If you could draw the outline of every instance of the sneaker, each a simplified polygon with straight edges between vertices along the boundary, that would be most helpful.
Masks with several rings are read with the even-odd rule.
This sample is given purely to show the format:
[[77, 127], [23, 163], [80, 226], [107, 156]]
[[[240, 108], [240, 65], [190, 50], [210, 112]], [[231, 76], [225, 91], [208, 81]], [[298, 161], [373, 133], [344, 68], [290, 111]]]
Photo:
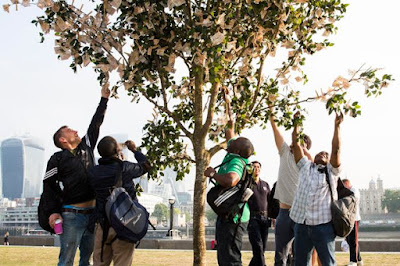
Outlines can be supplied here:
[[346, 265], [347, 266], [357, 266], [357, 263], [355, 262], [351, 262]]
[[363, 261], [358, 261], [357, 264], [358, 266], [363, 265]]

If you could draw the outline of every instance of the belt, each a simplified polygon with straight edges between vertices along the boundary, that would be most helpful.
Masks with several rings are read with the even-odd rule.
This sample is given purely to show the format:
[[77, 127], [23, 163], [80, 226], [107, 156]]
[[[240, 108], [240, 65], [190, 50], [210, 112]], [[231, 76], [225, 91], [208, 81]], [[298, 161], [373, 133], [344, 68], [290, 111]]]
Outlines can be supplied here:
[[71, 212], [76, 214], [80, 213], [78, 214], [90, 214], [94, 212], [94, 208], [90, 209], [81, 209], [83, 210], [78, 209], [66, 208], [62, 208], [62, 212]]

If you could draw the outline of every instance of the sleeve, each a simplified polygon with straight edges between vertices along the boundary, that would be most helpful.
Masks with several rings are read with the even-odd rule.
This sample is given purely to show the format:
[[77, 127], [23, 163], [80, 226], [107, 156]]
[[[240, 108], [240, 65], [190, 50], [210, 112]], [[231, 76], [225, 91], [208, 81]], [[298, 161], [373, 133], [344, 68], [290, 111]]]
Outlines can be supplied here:
[[143, 166], [147, 161], [147, 157], [142, 153], [139, 151], [135, 151], [134, 156], [135, 154], [135, 159], [136, 159], [138, 163], [134, 163], [126, 161], [124, 161], [124, 171], [126, 171], [132, 179], [133, 178], [137, 178], [141, 176], [146, 173], [147, 173], [147, 168]]
[[286, 153], [289, 152], [290, 152], [290, 148], [286, 142], [283, 142], [282, 145], [279, 150], [279, 155], [281, 156]]
[[46, 200], [46, 212], [51, 213], [61, 213], [61, 205], [62, 201], [61, 197], [62, 195], [62, 191], [58, 183], [59, 178], [58, 167], [58, 161], [55, 154], [53, 155], [48, 162], [45, 175], [43, 181], [43, 193]]
[[87, 146], [94, 150], [96, 144], [99, 136], [99, 131], [104, 119], [105, 111], [106, 113], [108, 99], [102, 97], [94, 115], [92, 119], [86, 134], [83, 139]]
[[338, 168], [334, 168], [329, 162], [327, 166], [331, 173], [332, 177], [333, 177], [335, 182], [337, 182], [338, 179], [341, 172], [341, 167], [339, 166]]
[[243, 174], [243, 173], [245, 165], [246, 165], [242, 160], [238, 158], [233, 158], [228, 164], [227, 169], [227, 173], [236, 173], [238, 174], [241, 179]]
[[307, 167], [310, 163], [310, 162], [305, 155], [297, 164], [298, 169], [300, 170], [305, 167]]

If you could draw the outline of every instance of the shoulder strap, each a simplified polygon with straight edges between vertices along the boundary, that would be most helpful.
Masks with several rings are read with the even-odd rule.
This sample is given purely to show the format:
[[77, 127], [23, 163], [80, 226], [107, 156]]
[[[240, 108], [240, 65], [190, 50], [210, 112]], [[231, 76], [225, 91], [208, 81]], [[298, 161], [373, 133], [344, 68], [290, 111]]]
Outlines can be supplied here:
[[333, 194], [329, 178], [328, 167], [326, 166], [324, 170], [325, 176], [326, 177], [326, 181], [327, 181], [330, 192], [332, 203], [334, 199], [333, 198]]
[[[215, 170], [228, 163], [233, 159], [231, 159], [226, 161], [224, 162], [223, 162], [215, 167], [214, 168]], [[214, 183], [212, 184], [216, 185], [216, 182], [211, 179], [213, 178], [209, 178], [209, 183]]]

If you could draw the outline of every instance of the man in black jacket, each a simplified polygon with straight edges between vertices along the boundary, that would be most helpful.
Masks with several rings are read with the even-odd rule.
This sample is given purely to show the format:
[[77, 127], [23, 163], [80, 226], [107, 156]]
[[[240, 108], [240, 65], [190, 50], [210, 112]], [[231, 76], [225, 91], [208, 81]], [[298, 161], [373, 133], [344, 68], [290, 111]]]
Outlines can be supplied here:
[[250, 243], [252, 247], [253, 256], [250, 262], [249, 266], [266, 266], [264, 254], [267, 246], [268, 230], [271, 225], [271, 221], [268, 217], [268, 199], [270, 192], [270, 188], [268, 183], [260, 179], [261, 163], [257, 161], [252, 161], [253, 169], [253, 177], [256, 184], [253, 188], [254, 193], [250, 198], [248, 202], [249, 207], [250, 211], [250, 218], [249, 223], [247, 229]]
[[129, 242], [116, 238], [116, 231], [110, 226], [106, 216], [105, 210], [106, 200], [110, 195], [113, 187], [116, 183], [118, 173], [120, 172], [122, 176], [122, 186], [129, 194], [133, 200], [137, 200], [135, 186], [133, 179], [141, 176], [146, 173], [150, 169], [150, 165], [147, 160], [146, 156], [136, 150], [136, 146], [134, 142], [129, 140], [125, 142], [128, 149], [134, 153], [137, 163], [123, 161], [119, 158], [120, 148], [116, 140], [110, 136], [106, 136], [98, 143], [98, 152], [102, 157], [99, 161], [99, 165], [89, 169], [89, 178], [96, 195], [96, 221], [97, 223], [95, 235], [94, 256], [94, 264], [99, 266], [108, 265], [113, 261], [114, 265], [132, 265], [132, 257], [136, 243]]
[[94, 239], [93, 228], [91, 230], [91, 218], [94, 211], [95, 201], [95, 194], [89, 183], [87, 173], [87, 169], [95, 164], [93, 151], [98, 139], [100, 127], [103, 121], [110, 92], [108, 89], [103, 88], [101, 92], [102, 97], [85, 136], [81, 139], [76, 131], [66, 126], [61, 127], [53, 136], [54, 144], [63, 150], [56, 153], [49, 159], [45, 176], [44, 175], [43, 199], [45, 202], [45, 212], [51, 214], [49, 218], [49, 224], [53, 229], [57, 219], [62, 221], [63, 232], [60, 236], [61, 245], [58, 265], [73, 265], [75, 254], [78, 246], [80, 250], [80, 266], [90, 265], [89, 260], [93, 250]]

